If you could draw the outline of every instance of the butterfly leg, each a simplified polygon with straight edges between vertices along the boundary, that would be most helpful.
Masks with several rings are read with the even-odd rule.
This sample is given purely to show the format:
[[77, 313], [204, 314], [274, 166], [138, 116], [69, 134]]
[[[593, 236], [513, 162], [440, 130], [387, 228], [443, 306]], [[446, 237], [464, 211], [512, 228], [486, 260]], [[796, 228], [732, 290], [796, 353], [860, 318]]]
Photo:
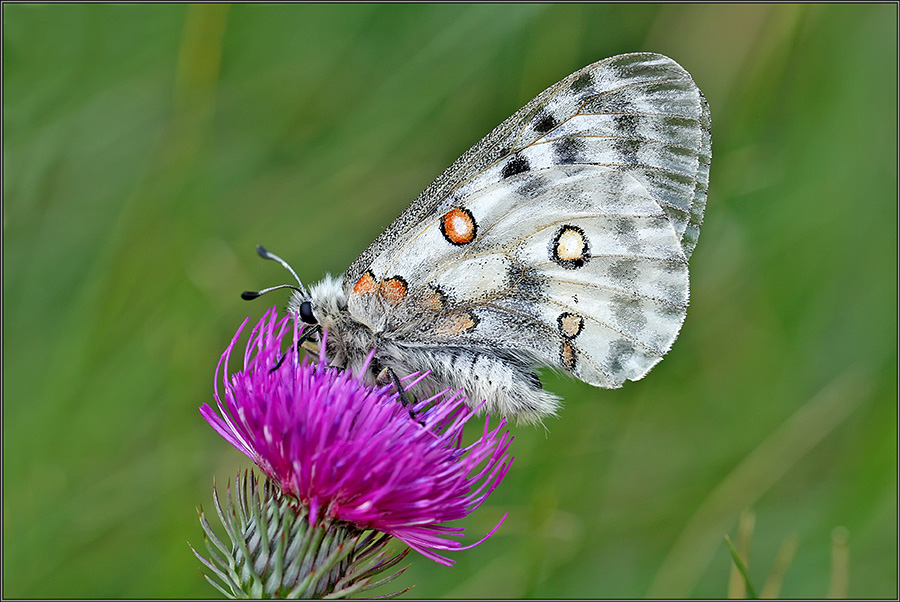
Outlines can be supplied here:
[[[298, 356], [303, 344], [319, 331], [319, 326], [317, 325], [303, 333], [297, 341], [297, 352]], [[284, 353], [273, 368], [268, 372], [270, 373], [274, 372], [281, 366], [289, 354]]]
[[396, 374], [391, 368], [387, 367], [382, 371], [390, 377], [398, 392], [401, 403], [404, 407], [408, 409], [411, 418], [423, 426], [425, 426], [425, 423], [417, 418], [415, 413], [411, 407], [411, 403], [407, 396], [405, 391], [401, 384], [399, 377]]

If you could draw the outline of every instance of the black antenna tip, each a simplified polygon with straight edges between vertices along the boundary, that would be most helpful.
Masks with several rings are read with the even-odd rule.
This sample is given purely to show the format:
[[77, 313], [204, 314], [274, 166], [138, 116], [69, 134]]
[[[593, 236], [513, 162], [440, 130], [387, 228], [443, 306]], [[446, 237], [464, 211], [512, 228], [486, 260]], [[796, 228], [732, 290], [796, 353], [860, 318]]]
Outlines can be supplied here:
[[245, 292], [241, 293], [241, 298], [245, 300], [251, 300], [255, 299], [260, 296], [260, 293], [253, 291], [243, 291]]
[[269, 254], [267, 250], [261, 245], [257, 245], [256, 247], [256, 251], [259, 256], [263, 258], [268, 258]]

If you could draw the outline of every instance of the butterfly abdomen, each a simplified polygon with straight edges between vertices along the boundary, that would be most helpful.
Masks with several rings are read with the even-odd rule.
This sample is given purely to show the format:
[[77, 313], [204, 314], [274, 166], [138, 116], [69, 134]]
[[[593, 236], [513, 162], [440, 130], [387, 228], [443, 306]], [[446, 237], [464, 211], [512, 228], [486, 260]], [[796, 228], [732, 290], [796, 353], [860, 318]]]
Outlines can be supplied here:
[[484, 402], [484, 410], [491, 415], [515, 417], [521, 422], [530, 423], [539, 421], [543, 416], [556, 414], [560, 401], [559, 397], [543, 389], [537, 376], [528, 366], [533, 363], [525, 358], [513, 358], [494, 350], [465, 348], [444, 348], [392, 347], [384, 351], [391, 355], [385, 361], [405, 373], [431, 371], [429, 375], [413, 393], [417, 395], [431, 395], [447, 388], [462, 390], [470, 405], [474, 407]]

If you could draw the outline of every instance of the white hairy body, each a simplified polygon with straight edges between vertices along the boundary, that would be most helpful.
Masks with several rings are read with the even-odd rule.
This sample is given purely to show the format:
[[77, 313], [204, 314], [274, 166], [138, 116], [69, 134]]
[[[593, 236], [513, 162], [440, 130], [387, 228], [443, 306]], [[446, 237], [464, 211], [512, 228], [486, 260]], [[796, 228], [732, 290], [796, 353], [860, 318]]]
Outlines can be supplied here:
[[[400, 334], [385, 323], [369, 325], [361, 322], [348, 311], [341, 281], [329, 275], [309, 290], [320, 326], [328, 332], [326, 358], [329, 365], [336, 365], [362, 375], [372, 384], [385, 384], [383, 369], [390, 368], [400, 377], [415, 373], [430, 373], [411, 393], [412, 395], [434, 393], [445, 389], [464, 390], [471, 405], [485, 401], [485, 410], [492, 415], [516, 416], [527, 422], [556, 411], [559, 397], [542, 389], [539, 378], [527, 366], [537, 367], [538, 363], [524, 354], [500, 358], [491, 348], [455, 347], [431, 347], [411, 344]], [[295, 314], [303, 298], [295, 294], [288, 310]], [[369, 352], [374, 349], [376, 355], [364, 371]]]

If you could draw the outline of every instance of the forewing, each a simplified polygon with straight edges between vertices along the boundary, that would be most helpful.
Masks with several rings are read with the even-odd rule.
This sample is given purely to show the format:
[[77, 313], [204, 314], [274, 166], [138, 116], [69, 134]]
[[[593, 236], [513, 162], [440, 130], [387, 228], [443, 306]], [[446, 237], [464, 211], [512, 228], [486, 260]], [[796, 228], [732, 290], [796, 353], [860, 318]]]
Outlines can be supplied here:
[[642, 183], [671, 219], [686, 256], [691, 256], [704, 213], [711, 151], [709, 110], [705, 99], [686, 70], [666, 56], [650, 53], [632, 53], [601, 60], [576, 72], [542, 92], [467, 151], [421, 193], [349, 267], [343, 283], [347, 294], [379, 255], [401, 253], [402, 243], [410, 239], [410, 231], [426, 220], [434, 218], [479, 189], [522, 172], [549, 165], [596, 164], [624, 170]]

